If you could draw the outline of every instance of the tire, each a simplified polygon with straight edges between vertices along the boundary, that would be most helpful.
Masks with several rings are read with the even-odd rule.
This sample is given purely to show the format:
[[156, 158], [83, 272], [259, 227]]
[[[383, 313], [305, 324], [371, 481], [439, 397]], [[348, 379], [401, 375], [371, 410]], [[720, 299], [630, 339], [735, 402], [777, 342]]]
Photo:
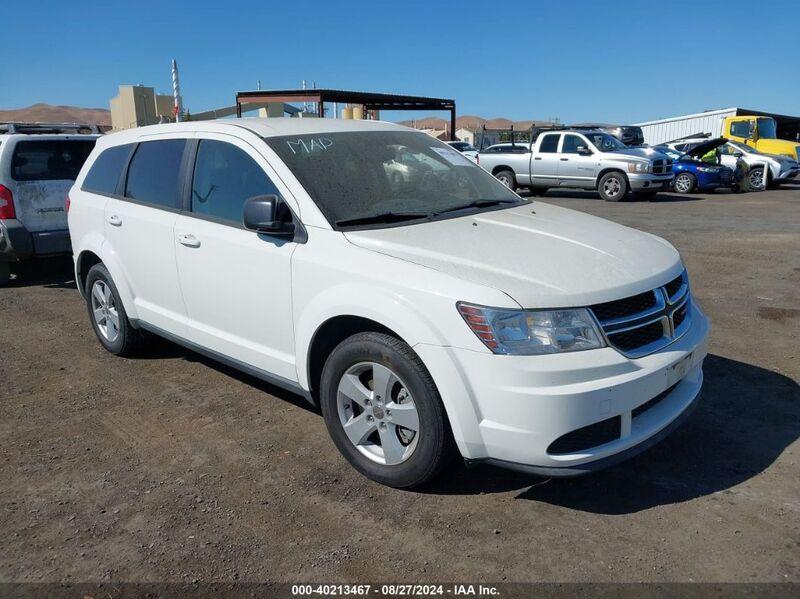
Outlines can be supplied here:
[[88, 271], [84, 293], [90, 320], [96, 336], [105, 349], [114, 355], [127, 356], [134, 354], [141, 346], [143, 338], [140, 332], [133, 328], [128, 318], [117, 289], [104, 264], [96, 264]]
[[0, 287], [7, 285], [9, 283], [11, 271], [10, 270], [10, 264], [6, 262], [0, 262]]
[[749, 170], [745, 179], [747, 191], [763, 191], [765, 187], [764, 184], [764, 172], [765, 168], [757, 165]]
[[628, 182], [626, 176], [622, 173], [615, 170], [604, 175], [600, 180], [598, 184], [598, 192], [603, 200], [615, 202], [624, 198], [628, 190]]
[[[323, 369], [320, 387], [320, 403], [326, 425], [335, 445], [353, 467], [367, 477], [379, 483], [396, 488], [409, 488], [421, 486], [436, 476], [457, 453], [442, 402], [433, 380], [419, 357], [407, 344], [387, 334], [368, 332], [354, 335], [339, 344], [329, 356]], [[401, 415], [408, 428], [398, 425]], [[376, 379], [382, 381], [375, 390]]]
[[677, 175], [673, 183], [673, 188], [677, 193], [684, 194], [692, 193], [697, 188], [697, 179], [692, 173], [682, 172]]
[[514, 172], [510, 170], [505, 169], [497, 172], [494, 176], [502, 183], [507, 187], [513, 191], [515, 190], [517, 186]]
[[549, 188], [537, 187], [529, 187], [529, 189], [531, 193], [531, 195], [536, 196], [543, 196], [547, 193], [548, 189]]

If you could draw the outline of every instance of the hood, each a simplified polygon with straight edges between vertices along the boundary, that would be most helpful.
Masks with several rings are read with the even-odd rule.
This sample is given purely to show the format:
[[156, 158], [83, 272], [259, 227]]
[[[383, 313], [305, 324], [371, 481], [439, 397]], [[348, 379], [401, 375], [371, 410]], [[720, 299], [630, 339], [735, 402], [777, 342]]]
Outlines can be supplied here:
[[727, 139], [721, 137], [710, 140], [699, 145], [686, 152], [686, 155], [694, 157], [700, 157], [727, 143]]
[[427, 267], [477, 284], [494, 288], [505, 293], [524, 308], [544, 308], [584, 306], [637, 294], [668, 282], [682, 271], [680, 255], [668, 242], [655, 236], [582, 213], [537, 202], [508, 209], [486, 212], [477, 215], [384, 229], [345, 232], [346, 238], [355, 245]]
[[625, 156], [637, 159], [649, 160], [659, 157], [653, 155], [657, 153], [652, 148], [646, 147], [634, 147], [621, 150], [616, 150], [608, 153], [617, 156]]

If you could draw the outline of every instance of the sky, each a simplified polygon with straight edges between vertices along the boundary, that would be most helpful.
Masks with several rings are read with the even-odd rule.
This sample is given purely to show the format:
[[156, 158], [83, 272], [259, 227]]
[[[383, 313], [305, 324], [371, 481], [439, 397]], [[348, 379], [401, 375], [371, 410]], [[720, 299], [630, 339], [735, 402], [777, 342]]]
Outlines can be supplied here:
[[321, 87], [455, 98], [459, 115], [501, 116], [517, 120], [559, 117], [564, 123], [581, 121], [636, 122], [716, 108], [734, 106], [800, 115], [800, 1], [678, 0], [660, 2], [600, 0], [458, 2], [403, 0], [392, 2], [243, 1], [197, 0], [188, 3], [137, 1], [119, 2], [43, 1], [9, 2], [4, 10], [3, 57], [0, 63], [0, 108], [18, 108], [39, 102], [105, 108], [120, 84], [142, 83], [171, 94], [170, 60], [178, 60], [184, 105], [194, 113], [233, 104], [236, 91], [255, 89], [259, 79], [263, 89], [297, 88], [303, 78]]

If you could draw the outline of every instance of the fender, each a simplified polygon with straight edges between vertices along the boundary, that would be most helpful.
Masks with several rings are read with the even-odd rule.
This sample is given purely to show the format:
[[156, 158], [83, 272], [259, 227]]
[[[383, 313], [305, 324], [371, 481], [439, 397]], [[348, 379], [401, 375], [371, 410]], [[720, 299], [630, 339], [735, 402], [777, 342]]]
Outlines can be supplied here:
[[[369, 284], [361, 283], [335, 286], [316, 296], [297, 317], [295, 333], [298, 382], [304, 391], [310, 391], [309, 368], [309, 351], [318, 330], [330, 319], [341, 316], [354, 316], [369, 319], [393, 331], [419, 355], [437, 386], [458, 448], [464, 456], [477, 455], [473, 446], [480, 438], [479, 423], [476, 412], [459, 409], [453, 397], [469, 397], [470, 393], [465, 388], [456, 364], [449, 360], [441, 362], [442, 351], [436, 351], [448, 345], [441, 331], [432, 318], [400, 294], [381, 289]], [[392, 310], [375, 309], [390, 305]]]
[[[372, 320], [392, 330], [398, 335], [411, 347], [423, 342], [435, 345], [445, 345], [445, 339], [431, 318], [411, 303], [409, 299], [397, 293], [365, 283], [347, 283], [328, 288], [314, 297], [296, 316], [295, 337], [296, 342], [295, 346], [298, 381], [305, 390], [310, 389], [309, 374], [309, 351], [316, 333], [328, 320], [340, 316], [356, 316]], [[391, 305], [391, 310], [385, 310], [380, 307]]]

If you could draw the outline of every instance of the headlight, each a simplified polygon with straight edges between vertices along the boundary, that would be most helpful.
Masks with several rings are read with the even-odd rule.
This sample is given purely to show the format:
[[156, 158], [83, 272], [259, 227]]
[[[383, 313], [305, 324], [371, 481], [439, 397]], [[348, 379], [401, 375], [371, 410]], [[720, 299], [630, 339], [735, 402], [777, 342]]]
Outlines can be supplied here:
[[649, 169], [649, 164], [641, 162], [632, 162], [628, 164], [628, 173], [647, 173]]
[[718, 172], [719, 169], [718, 169], [714, 167], [697, 167], [698, 172], [711, 173]]
[[596, 349], [606, 346], [600, 333], [588, 309], [541, 310], [521, 310], [489, 308], [458, 302], [457, 308], [468, 325], [483, 343], [495, 354], [528, 355], [548, 354]]

